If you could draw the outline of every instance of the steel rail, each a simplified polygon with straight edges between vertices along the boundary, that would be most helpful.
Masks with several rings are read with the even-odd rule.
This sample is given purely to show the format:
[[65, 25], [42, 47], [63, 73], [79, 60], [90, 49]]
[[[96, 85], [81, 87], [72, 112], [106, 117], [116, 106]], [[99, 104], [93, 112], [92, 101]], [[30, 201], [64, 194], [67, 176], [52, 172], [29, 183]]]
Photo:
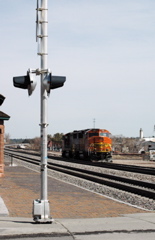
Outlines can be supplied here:
[[[61, 165], [54, 163], [48, 162], [48, 169], [67, 174], [72, 176], [91, 181], [92, 182], [104, 185], [128, 192], [140, 195], [151, 199], [155, 199], [155, 184], [153, 183], [141, 181], [133, 179], [123, 178], [125, 177], [116, 176], [108, 174], [100, 173], [88, 170], [76, 168], [74, 167]], [[36, 159], [25, 156], [20, 156], [16, 154], [6, 153], [4, 153], [12, 157], [28, 162], [32, 164], [39, 165], [39, 161]]]
[[[50, 156], [48, 153], [48, 158], [51, 159], [55, 159], [64, 161], [68, 162], [79, 163], [81, 164], [94, 166], [104, 168], [119, 170], [125, 171], [127, 172], [131, 172], [143, 174], [150, 175], [154, 176], [155, 174], [155, 167], [149, 167], [137, 166], [122, 164], [111, 163], [101, 162], [96, 162], [84, 161], [80, 160], [80, 161], [76, 159], [68, 159], [57, 156]], [[26, 151], [22, 151], [12, 150], [16, 152], [20, 152], [24, 154], [30, 154], [36, 156], [40, 156], [39, 153], [31, 153]], [[13, 151], [7, 149], [7, 150], [4, 151], [11, 152]]]

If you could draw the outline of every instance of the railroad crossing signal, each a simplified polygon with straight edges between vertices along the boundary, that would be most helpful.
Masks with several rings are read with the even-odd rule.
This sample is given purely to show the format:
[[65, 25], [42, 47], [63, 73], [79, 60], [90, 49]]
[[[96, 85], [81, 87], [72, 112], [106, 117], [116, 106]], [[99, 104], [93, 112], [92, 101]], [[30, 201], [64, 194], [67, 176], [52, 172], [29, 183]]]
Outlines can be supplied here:
[[23, 76], [21, 76], [13, 77], [13, 81], [14, 87], [20, 88], [23, 89], [28, 89], [28, 95], [30, 96], [34, 90], [36, 86], [37, 83], [35, 77], [34, 78], [34, 73], [36, 73], [36, 75], [41, 75], [39, 74], [45, 73], [45, 76], [43, 80], [43, 84], [48, 94], [49, 93], [51, 89], [55, 89], [63, 86], [65, 81], [66, 81], [66, 77], [64, 76], [53, 76], [51, 72], [48, 71], [50, 70], [41, 71], [37, 69], [35, 70], [30, 70], [30, 68], [27, 72], [27, 75]]
[[13, 83], [15, 87], [24, 89], [28, 89], [28, 95], [30, 96], [34, 90], [36, 86], [37, 83], [33, 73], [29, 70], [28, 69], [27, 74], [28, 75], [24, 76], [13, 77]]
[[53, 76], [52, 73], [48, 72], [45, 77], [43, 81], [45, 88], [46, 89], [48, 93], [50, 93], [50, 89], [55, 89], [63, 86], [65, 81], [66, 81], [66, 77], [64, 76]]
[[40, 52], [37, 54], [41, 56], [41, 61], [40, 68], [42, 69], [30, 70], [28, 71], [26, 76], [17, 77], [13, 77], [13, 83], [15, 87], [23, 89], [28, 89], [28, 94], [31, 95], [34, 90], [36, 86], [36, 81], [34, 77], [34, 72], [36, 75], [40, 75], [41, 83], [41, 89], [40, 94], [41, 102], [40, 100], [41, 110], [41, 119], [40, 117], [41, 123], [40, 122], [41, 130], [41, 164], [40, 162], [41, 170], [41, 194], [39, 200], [34, 200], [33, 211], [33, 217], [34, 221], [39, 222], [44, 222], [51, 223], [51, 220], [49, 206], [49, 202], [47, 199], [47, 192], [48, 194], [47, 185], [47, 125], [48, 127], [47, 118], [47, 97], [50, 92], [50, 89], [55, 89], [63, 86], [65, 81], [66, 81], [66, 77], [52, 76], [52, 73], [48, 70], [47, 61], [47, 55], [48, 57], [47, 48], [47, 40], [48, 36], [47, 31], [47, 26], [48, 22], [47, 17], [48, 5], [47, 0], [37, 0], [37, 17], [36, 22], [37, 24], [36, 39], [39, 43], [39, 48]]
[[0, 105], [2, 105], [5, 99], [5, 97], [4, 96], [0, 94]]

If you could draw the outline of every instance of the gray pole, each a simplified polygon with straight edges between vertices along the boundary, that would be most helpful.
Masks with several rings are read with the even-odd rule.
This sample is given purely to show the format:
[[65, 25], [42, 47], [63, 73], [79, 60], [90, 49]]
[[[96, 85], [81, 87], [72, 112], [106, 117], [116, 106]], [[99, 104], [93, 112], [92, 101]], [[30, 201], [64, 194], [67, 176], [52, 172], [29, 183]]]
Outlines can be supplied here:
[[48, 100], [47, 92], [45, 88], [43, 83], [43, 79], [46, 77], [46, 73], [43, 71], [48, 68], [47, 67], [47, 54], [48, 56], [47, 49], [47, 23], [48, 25], [47, 17], [47, 13], [48, 9], [47, 4], [47, 0], [41, 0], [41, 17], [40, 22], [41, 26], [40, 47], [41, 54], [40, 52], [41, 58], [41, 72], [42, 70], [41, 77], [41, 201], [43, 204], [44, 212], [44, 216], [42, 216], [43, 220], [45, 221], [49, 221], [50, 215], [49, 206], [49, 202], [47, 199], [47, 191], [48, 193], [47, 186], [47, 125], [48, 127], [47, 120], [47, 98]]
[[[45, 79], [45, 74], [43, 71], [41, 74], [41, 200], [47, 200], [47, 98], [48, 98], [46, 89], [45, 88], [43, 82], [44, 77]], [[41, 3], [41, 10], [42, 8], [41, 15], [41, 21], [40, 19], [41, 25], [41, 41], [40, 46], [41, 54], [40, 52], [41, 58], [41, 71], [47, 69], [47, 0], [42, 0]]]
[[[47, 37], [48, 39], [47, 30], [47, 23], [48, 25], [47, 16], [47, 10], [48, 12], [47, 3], [48, 0], [41, 0], [41, 3], [37, 0], [37, 13], [36, 40], [40, 39], [39, 42], [39, 51], [38, 53], [41, 57], [41, 69], [32, 70], [28, 72], [30, 80], [29, 86], [30, 84], [29, 96], [34, 89], [36, 84], [32, 77], [32, 73], [36, 73], [36, 75], [41, 75], [41, 121], [40, 125], [41, 129], [41, 182], [41, 194], [40, 199], [34, 200], [33, 205], [33, 219], [37, 222], [42, 222], [51, 223], [49, 202], [47, 199], [48, 195], [47, 182], [47, 125], [48, 127], [47, 118], [47, 106], [48, 94], [50, 93], [50, 89], [58, 88], [63, 86], [65, 81], [66, 81], [66, 77], [62, 76], [52, 76], [48, 68], [47, 59]], [[25, 76], [21, 77], [14, 77], [14, 86], [19, 87], [25, 88], [24, 82]], [[19, 80], [22, 82], [19, 84]], [[39, 27], [39, 32], [37, 31]]]
[[[36, 27], [36, 40], [39, 41], [39, 51], [38, 53], [41, 57], [41, 68], [33, 70], [29, 69], [26, 76], [13, 77], [13, 82], [14, 86], [20, 88], [28, 90], [28, 94], [31, 95], [34, 90], [36, 85], [36, 80], [34, 79], [33, 72], [37, 75], [41, 75], [41, 120], [40, 126], [41, 128], [41, 164], [40, 162], [41, 168], [41, 194], [40, 199], [33, 200], [33, 217], [34, 221], [38, 222], [42, 222], [51, 223], [52, 221], [50, 217], [50, 213], [49, 202], [47, 199], [48, 190], [47, 189], [47, 131], [47, 106], [48, 94], [50, 93], [50, 89], [55, 89], [63, 86], [65, 81], [66, 81], [66, 77], [62, 76], [52, 76], [52, 74], [47, 67], [47, 36], [48, 38], [47, 31], [47, 23], [48, 25], [47, 16], [47, 10], [48, 12], [47, 1], [49, 0], [37, 0], [37, 5], [36, 12], [37, 10]], [[4, 102], [4, 97], [0, 94], [0, 105]]]
[[40, 16], [38, 24], [40, 25], [40, 35], [37, 35], [37, 38], [40, 38], [40, 43], [38, 55], [42, 56], [41, 57], [41, 67], [40, 71], [41, 77], [41, 121], [40, 125], [41, 129], [41, 193], [40, 200], [34, 200], [33, 211], [33, 217], [36, 222], [51, 222], [50, 215], [49, 201], [47, 199], [47, 192], [48, 194], [47, 185], [47, 125], [48, 127], [47, 120], [47, 100], [48, 98], [47, 91], [43, 82], [47, 74], [47, 54], [48, 56], [47, 49], [47, 23], [48, 25], [47, 18], [47, 10], [48, 12], [47, 4], [47, 0], [41, 0], [41, 5], [42, 6], [38, 7], [37, 11], [40, 12]]

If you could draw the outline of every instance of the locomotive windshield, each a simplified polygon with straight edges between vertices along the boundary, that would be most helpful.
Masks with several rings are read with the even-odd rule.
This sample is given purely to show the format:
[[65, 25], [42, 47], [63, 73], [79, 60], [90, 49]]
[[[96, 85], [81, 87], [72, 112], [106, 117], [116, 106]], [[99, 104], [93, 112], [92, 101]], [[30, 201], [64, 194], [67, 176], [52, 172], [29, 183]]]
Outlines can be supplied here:
[[97, 133], [99, 132], [95, 132], [93, 133], [89, 133], [89, 137], [97, 136], [108, 137], [109, 137], [109, 133], [104, 132], [103, 134], [103, 132]]
[[101, 136], [109, 137], [109, 133], [105, 133], [101, 132], [100, 135]]

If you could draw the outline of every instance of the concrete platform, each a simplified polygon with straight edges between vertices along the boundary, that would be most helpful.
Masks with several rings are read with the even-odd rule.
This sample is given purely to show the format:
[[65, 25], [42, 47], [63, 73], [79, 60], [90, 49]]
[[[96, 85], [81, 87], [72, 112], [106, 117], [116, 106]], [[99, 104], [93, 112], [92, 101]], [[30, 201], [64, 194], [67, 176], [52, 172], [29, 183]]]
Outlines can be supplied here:
[[155, 212], [151, 212], [121, 203], [78, 187], [58, 180], [51, 177], [48, 178], [48, 188], [51, 212], [53, 220], [53, 224], [36, 224], [32, 219], [32, 200], [39, 198], [40, 186], [40, 174], [24, 167], [18, 166], [12, 166], [6, 165], [5, 170], [5, 177], [0, 179], [0, 239], [23, 239], [58, 240], [70, 240], [74, 239], [81, 240], [118, 240], [141, 240], [145, 239], [153, 240], [155, 235]]
[[29, 237], [35, 239], [35, 237], [38, 239], [65, 239], [72, 240], [70, 239], [85, 240], [107, 240], [111, 239], [115, 240], [119, 239], [120, 240], [142, 240], [144, 239], [153, 240], [155, 235], [155, 213], [146, 213], [142, 214], [131, 214], [123, 215], [119, 217], [108, 218], [74, 219], [55, 219], [52, 224], [34, 224], [30, 218], [18, 218], [4, 217], [0, 217], [0, 239], [10, 238], [8, 237], [20, 238], [20, 239]]

